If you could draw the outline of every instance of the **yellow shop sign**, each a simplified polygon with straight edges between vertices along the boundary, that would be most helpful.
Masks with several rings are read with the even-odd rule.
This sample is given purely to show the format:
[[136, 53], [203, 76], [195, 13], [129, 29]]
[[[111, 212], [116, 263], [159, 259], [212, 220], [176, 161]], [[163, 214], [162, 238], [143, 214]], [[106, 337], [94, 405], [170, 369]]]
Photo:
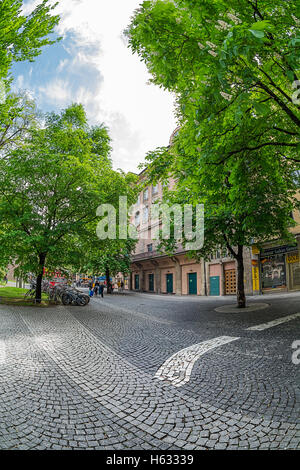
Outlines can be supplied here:
[[299, 262], [299, 255], [298, 253], [294, 253], [292, 254], [288, 254], [286, 258], [287, 263], [292, 264], [290, 263], [295, 263]]
[[253, 287], [253, 291], [259, 291], [260, 287], [259, 280], [259, 269], [258, 267], [252, 266], [252, 271]]

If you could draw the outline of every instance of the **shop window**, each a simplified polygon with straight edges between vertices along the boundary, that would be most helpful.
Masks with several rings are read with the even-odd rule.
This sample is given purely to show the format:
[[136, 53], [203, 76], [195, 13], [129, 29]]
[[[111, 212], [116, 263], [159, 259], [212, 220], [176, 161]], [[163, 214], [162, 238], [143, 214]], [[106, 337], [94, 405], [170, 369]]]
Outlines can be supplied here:
[[282, 288], [286, 287], [286, 277], [285, 260], [283, 254], [279, 254], [277, 255], [273, 255], [266, 258], [261, 258], [262, 274], [262, 289], [271, 289]]

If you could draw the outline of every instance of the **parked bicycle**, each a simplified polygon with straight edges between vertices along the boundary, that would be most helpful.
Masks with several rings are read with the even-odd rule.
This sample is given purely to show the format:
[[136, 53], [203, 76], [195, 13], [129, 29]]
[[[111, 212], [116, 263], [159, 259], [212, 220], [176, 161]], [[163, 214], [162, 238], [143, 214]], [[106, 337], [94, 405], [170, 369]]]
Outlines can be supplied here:
[[[65, 305], [73, 305], [84, 306], [88, 304], [90, 300], [89, 296], [78, 290], [67, 285], [51, 285], [49, 281], [46, 280], [42, 282], [42, 293], [47, 294], [50, 301], [55, 301], [53, 302], [61, 301]], [[36, 283], [32, 282], [29, 290], [25, 294], [24, 298], [34, 299], [36, 294]]]
[[90, 300], [89, 296], [76, 289], [72, 288], [68, 286], [56, 286], [54, 290], [54, 297], [59, 298], [64, 305], [73, 305], [84, 306], [88, 304]]
[[25, 299], [34, 299], [36, 294], [36, 285], [33, 281], [30, 285], [30, 289], [25, 293], [24, 298]]

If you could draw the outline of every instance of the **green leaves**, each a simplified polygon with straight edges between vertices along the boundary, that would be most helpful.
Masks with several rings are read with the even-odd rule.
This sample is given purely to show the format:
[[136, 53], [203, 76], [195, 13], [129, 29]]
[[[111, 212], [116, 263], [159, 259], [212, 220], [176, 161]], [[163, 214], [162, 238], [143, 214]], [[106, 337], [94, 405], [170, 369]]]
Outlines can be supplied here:
[[[79, 247], [84, 247], [86, 257], [89, 252], [88, 243], [97, 244], [96, 229], [96, 208], [103, 203], [110, 203], [117, 207], [120, 195], [129, 195], [129, 201], [134, 200], [133, 191], [131, 187], [132, 178], [113, 170], [109, 159], [110, 147], [110, 138], [104, 126], [89, 128], [84, 109], [81, 105], [72, 105], [58, 115], [52, 114], [48, 116], [45, 127], [33, 127], [28, 130], [23, 144], [10, 151], [6, 159], [1, 161], [0, 174], [0, 218], [5, 227], [0, 234], [0, 251], [4, 250], [13, 259], [30, 271], [37, 272], [40, 268], [38, 263], [39, 253], [45, 253], [47, 266], [53, 268], [60, 268], [64, 263], [78, 265], [78, 260], [72, 258], [72, 253], [80, 251]], [[5, 242], [13, 235], [14, 242], [9, 245]]]
[[0, 79], [6, 77], [13, 62], [28, 60], [32, 61], [35, 57], [39, 55], [42, 47], [52, 44], [58, 39], [49, 39], [48, 35], [52, 34], [59, 21], [59, 16], [51, 14], [57, 5], [51, 5], [48, 0], [43, 0], [34, 10], [29, 16], [25, 16], [22, 11], [23, 4], [23, 0], [6, 0], [0, 2]]
[[264, 31], [252, 29], [249, 29], [249, 30], [252, 34], [254, 36], [257, 38], [262, 39], [260, 38], [264, 38], [265, 34]]
[[258, 102], [254, 102], [253, 104], [256, 112], [259, 114], [266, 116], [267, 115], [270, 113], [270, 107], [266, 104]]
[[250, 29], [249, 30], [255, 37], [262, 38], [265, 36], [265, 32], [272, 32], [276, 29], [275, 28], [272, 23], [268, 20], [262, 20], [264, 21], [259, 21], [252, 24]]
[[149, 179], [156, 180], [169, 174], [176, 178], [177, 188], [172, 197], [172, 202], [204, 202], [206, 214], [206, 244], [203, 251], [207, 254], [215, 247], [227, 245], [249, 245], [254, 238], [262, 241], [268, 238], [285, 236], [290, 222], [290, 213], [295, 206], [295, 187], [291, 171], [297, 169], [300, 120], [299, 107], [291, 97], [293, 93], [291, 84], [300, 74], [298, 35], [295, 20], [298, 5], [293, 1], [278, 0], [275, 7], [269, 0], [254, 2], [222, 1], [218, 0], [200, 1], [181, 0], [177, 2], [166, 1], [144, 2], [136, 13], [128, 30], [130, 46], [146, 64], [155, 83], [176, 94], [176, 111], [181, 129], [173, 147], [165, 152], [160, 149], [149, 155]]

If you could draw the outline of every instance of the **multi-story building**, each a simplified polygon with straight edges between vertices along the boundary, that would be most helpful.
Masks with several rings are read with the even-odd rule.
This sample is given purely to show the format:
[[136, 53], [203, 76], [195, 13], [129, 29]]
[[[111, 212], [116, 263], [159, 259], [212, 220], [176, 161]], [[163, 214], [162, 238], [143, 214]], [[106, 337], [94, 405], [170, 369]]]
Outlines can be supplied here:
[[[136, 227], [139, 237], [135, 252], [132, 257], [131, 272], [129, 283], [129, 288], [133, 290], [161, 294], [194, 295], [209, 295], [214, 296], [235, 294], [237, 285], [237, 267], [236, 262], [227, 251], [212, 253], [210, 261], [197, 261], [188, 257], [188, 253], [180, 246], [171, 257], [160, 253], [157, 248], [159, 242], [152, 237], [154, 231], [160, 227], [160, 220], [153, 220], [150, 213], [152, 204], [157, 200], [162, 200], [164, 186], [161, 182], [156, 185], [146, 186], [139, 196], [130, 222]], [[264, 292], [300, 290], [300, 263], [299, 259], [300, 245], [300, 215], [299, 211], [293, 215], [298, 225], [291, 229], [297, 242], [291, 246], [284, 245], [277, 240], [266, 244], [261, 252], [255, 247], [244, 249], [245, 281], [245, 291], [247, 295], [257, 295]], [[146, 169], [139, 174], [140, 183], [144, 183], [146, 176]], [[168, 183], [170, 190], [176, 183], [171, 177]], [[171, 137], [171, 143], [176, 130]]]
[[[162, 199], [163, 189], [163, 183], [159, 183], [155, 186], [148, 186], [139, 196], [131, 222], [136, 226], [139, 236], [139, 240], [132, 261], [131, 286], [133, 290], [161, 293], [167, 293], [186, 294], [191, 293], [200, 295], [204, 295], [203, 287], [203, 283], [205, 276], [203, 263], [198, 263], [186, 257], [186, 252], [181, 248], [171, 257], [162, 254], [157, 250], [158, 240], [154, 240], [152, 236], [155, 231], [159, 229], [160, 225], [159, 220], [153, 220], [150, 213], [152, 204], [158, 199]], [[145, 171], [140, 174], [141, 183], [145, 177]], [[169, 185], [170, 189], [175, 183], [170, 178]]]
[[[151, 206], [157, 199], [162, 199], [163, 184], [159, 183], [155, 186], [149, 186], [140, 193], [131, 222], [137, 229], [139, 237], [135, 252], [132, 258], [130, 286], [132, 290], [157, 293], [184, 295], [227, 295], [236, 293], [236, 261], [232, 259], [227, 252], [217, 252], [212, 255], [210, 261], [206, 262], [202, 259], [200, 262], [190, 258], [186, 250], [179, 246], [176, 252], [171, 256], [163, 255], [157, 248], [159, 242], [151, 236], [160, 225], [159, 221], [153, 221], [150, 214]], [[251, 274], [252, 276], [251, 253], [250, 249], [245, 249], [245, 277], [247, 294], [252, 294]], [[140, 175], [140, 183], [146, 177], [144, 170]], [[169, 183], [170, 189], [176, 183], [171, 179]]]

